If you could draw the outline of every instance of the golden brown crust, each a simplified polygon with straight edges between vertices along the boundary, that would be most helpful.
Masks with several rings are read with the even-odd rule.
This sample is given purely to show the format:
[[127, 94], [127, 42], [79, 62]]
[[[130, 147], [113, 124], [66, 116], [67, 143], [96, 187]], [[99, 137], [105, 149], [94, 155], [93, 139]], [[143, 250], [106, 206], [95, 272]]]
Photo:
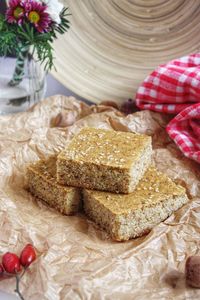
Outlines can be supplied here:
[[157, 224], [164, 220], [188, 201], [188, 200], [185, 190], [182, 186], [177, 185], [169, 178], [165, 175], [159, 172], [153, 167], [149, 168], [133, 193], [127, 195], [110, 193], [91, 190], [84, 190], [83, 194], [84, 196], [84, 208], [85, 212], [92, 220], [109, 233], [112, 239], [119, 241], [125, 241], [129, 239], [141, 236], [152, 229]]
[[106, 192], [102, 192], [91, 190], [90, 193], [96, 199], [115, 214], [127, 213], [131, 210], [136, 210], [145, 207], [149, 207], [153, 206], [157, 203], [159, 203], [162, 199], [172, 195], [177, 196], [185, 194], [185, 189], [181, 186], [176, 184], [168, 177], [164, 174], [158, 171], [154, 167], [150, 167], [145, 174], [137, 186], [134, 192], [126, 195], [122, 194], [115, 194]]
[[151, 145], [151, 138], [145, 135], [140, 135], [132, 133], [123, 132], [119, 132], [112, 130], [106, 130], [90, 128], [83, 128], [79, 134], [73, 138], [73, 139], [66, 149], [58, 155], [57, 166], [57, 178], [59, 183], [91, 189], [102, 190], [118, 193], [128, 193], [134, 190], [135, 187], [139, 180], [143, 175], [150, 163], [152, 150]]
[[130, 168], [133, 164], [139, 157], [145, 146], [151, 144], [151, 137], [144, 135], [128, 132], [121, 132], [119, 131], [90, 128], [86, 127], [81, 130], [79, 134], [74, 137], [71, 142], [65, 150], [59, 154], [58, 158], [61, 158], [76, 161], [92, 163], [108, 166], [122, 168]]

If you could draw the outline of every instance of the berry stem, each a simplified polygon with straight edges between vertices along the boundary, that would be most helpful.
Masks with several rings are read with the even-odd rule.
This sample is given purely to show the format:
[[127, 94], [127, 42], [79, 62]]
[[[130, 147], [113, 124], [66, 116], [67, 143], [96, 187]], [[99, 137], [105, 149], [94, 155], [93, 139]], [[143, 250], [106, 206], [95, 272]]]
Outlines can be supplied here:
[[20, 278], [22, 277], [19, 277], [16, 273], [16, 287], [15, 292], [17, 293], [21, 300], [25, 300], [22, 295], [19, 288]]
[[19, 277], [19, 280], [23, 277], [27, 269], [27, 267], [24, 267], [24, 269], [22, 273]]

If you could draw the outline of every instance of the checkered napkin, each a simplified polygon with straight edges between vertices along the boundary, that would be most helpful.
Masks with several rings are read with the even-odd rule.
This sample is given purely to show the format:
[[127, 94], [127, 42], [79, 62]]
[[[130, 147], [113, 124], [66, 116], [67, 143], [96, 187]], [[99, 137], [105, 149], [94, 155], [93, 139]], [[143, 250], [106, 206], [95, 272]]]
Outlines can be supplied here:
[[151, 110], [159, 112], [174, 114], [178, 114], [167, 126], [167, 132], [184, 154], [188, 157], [195, 160], [200, 163], [200, 53], [187, 56], [171, 61], [165, 65], [161, 65], [146, 78], [138, 90], [136, 97], [136, 104], [139, 108]]

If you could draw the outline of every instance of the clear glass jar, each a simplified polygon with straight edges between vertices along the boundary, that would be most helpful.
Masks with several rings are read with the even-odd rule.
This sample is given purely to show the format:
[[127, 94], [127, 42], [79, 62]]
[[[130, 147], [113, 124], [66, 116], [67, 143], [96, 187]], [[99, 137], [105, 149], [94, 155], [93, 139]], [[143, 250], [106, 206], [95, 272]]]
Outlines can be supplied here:
[[23, 76], [18, 84], [14, 85], [10, 84], [12, 78], [16, 67], [16, 63], [17, 59], [9, 57], [0, 57], [0, 115], [20, 112], [27, 110], [31, 106], [39, 101], [44, 97], [46, 90], [46, 73], [40, 63], [29, 56], [24, 60], [23, 72]]

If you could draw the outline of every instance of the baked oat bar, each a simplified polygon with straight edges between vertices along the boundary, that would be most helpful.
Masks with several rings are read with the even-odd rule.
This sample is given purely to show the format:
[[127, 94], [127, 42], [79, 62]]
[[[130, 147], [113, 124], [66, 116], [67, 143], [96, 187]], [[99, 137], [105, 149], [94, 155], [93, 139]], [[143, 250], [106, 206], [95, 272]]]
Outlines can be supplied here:
[[41, 160], [33, 164], [28, 166], [27, 171], [27, 182], [29, 190], [33, 195], [44, 201], [52, 207], [56, 209], [60, 212], [64, 214], [69, 215], [76, 213], [79, 209], [81, 205], [81, 196], [79, 188], [70, 187], [66, 187], [61, 185], [56, 182], [56, 156], [52, 156], [46, 160]]
[[90, 189], [109, 191], [117, 193], [128, 193], [132, 192], [139, 181], [150, 164], [152, 151], [151, 141], [151, 137], [144, 135], [127, 132], [122, 132], [111, 130], [107, 130], [91, 128], [84, 128], [71, 141], [64, 151], [63, 151], [58, 155], [57, 164], [57, 179], [59, 183], [73, 186], [77, 186]]
[[164, 220], [188, 201], [188, 200], [185, 190], [182, 186], [177, 185], [165, 175], [157, 171], [154, 167], [150, 167], [142, 179], [133, 193], [127, 195], [121, 194], [116, 194], [90, 190], [85, 189], [83, 193], [84, 200], [84, 208], [86, 215], [108, 232], [113, 239], [119, 241], [123, 241], [140, 236], [148, 232], [157, 224]]

